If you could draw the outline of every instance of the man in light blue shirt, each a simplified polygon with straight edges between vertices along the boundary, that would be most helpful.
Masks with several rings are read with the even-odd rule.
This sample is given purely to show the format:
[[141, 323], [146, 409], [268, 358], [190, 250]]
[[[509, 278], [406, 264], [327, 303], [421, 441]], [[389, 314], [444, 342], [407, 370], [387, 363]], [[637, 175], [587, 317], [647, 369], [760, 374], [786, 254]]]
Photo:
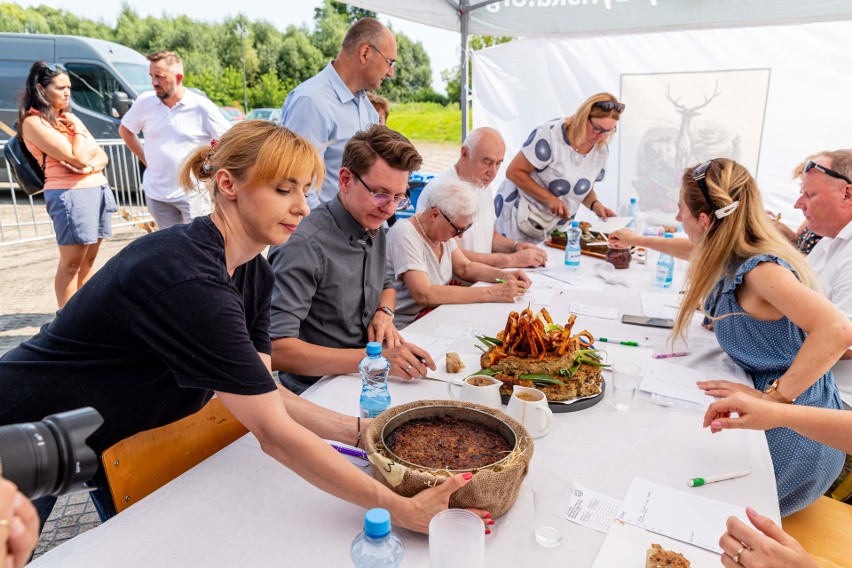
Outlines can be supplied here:
[[338, 177], [344, 148], [349, 139], [357, 132], [379, 122], [378, 114], [368, 99], [366, 91], [378, 89], [384, 79], [393, 77], [397, 54], [397, 47], [394, 35], [376, 19], [365, 17], [354, 24], [345, 35], [340, 52], [321, 72], [296, 87], [287, 97], [283, 105], [281, 124], [310, 141], [318, 149], [325, 163], [325, 174], [322, 187], [308, 195], [308, 203], [312, 210], [322, 203], [334, 199], [338, 192]]

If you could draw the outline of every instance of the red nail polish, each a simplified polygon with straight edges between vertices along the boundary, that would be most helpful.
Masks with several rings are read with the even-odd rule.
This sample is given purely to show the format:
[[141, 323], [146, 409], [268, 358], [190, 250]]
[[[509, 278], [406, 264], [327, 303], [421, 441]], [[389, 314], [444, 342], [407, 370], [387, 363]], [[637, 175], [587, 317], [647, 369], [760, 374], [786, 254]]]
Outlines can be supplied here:
[[490, 529], [486, 529], [485, 532], [486, 536], [487, 535], [491, 534], [491, 530]]
[[487, 523], [486, 524], [490, 526], [490, 525], [494, 525], [496, 521], [489, 519]]
[[463, 474], [463, 478], [466, 480], [468, 480], [472, 479], [473, 475], [473, 473], [469, 472], [467, 472]]
[[484, 515], [484, 518], [491, 518], [491, 514], [492, 513], [488, 512]]

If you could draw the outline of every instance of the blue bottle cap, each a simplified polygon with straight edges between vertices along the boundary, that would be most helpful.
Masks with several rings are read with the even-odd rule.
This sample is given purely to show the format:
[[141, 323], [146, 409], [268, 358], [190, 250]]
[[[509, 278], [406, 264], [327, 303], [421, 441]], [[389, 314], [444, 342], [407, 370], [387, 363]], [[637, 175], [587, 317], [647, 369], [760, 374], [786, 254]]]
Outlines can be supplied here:
[[366, 347], [366, 351], [367, 355], [380, 355], [382, 351], [382, 347], [380, 343], [376, 342], [369, 342]]
[[579, 227], [579, 221], [577, 220], [573, 220], [571, 224], [572, 227]]
[[370, 510], [365, 514], [364, 531], [367, 536], [373, 538], [381, 538], [389, 534], [391, 530], [390, 514], [387, 510], [380, 508], [375, 508]]
[[630, 203], [633, 204], [637, 203], [637, 198], [633, 197], [630, 198]]
[[664, 236], [664, 238], [673, 238], [673, 234], [668, 232], [666, 232]]

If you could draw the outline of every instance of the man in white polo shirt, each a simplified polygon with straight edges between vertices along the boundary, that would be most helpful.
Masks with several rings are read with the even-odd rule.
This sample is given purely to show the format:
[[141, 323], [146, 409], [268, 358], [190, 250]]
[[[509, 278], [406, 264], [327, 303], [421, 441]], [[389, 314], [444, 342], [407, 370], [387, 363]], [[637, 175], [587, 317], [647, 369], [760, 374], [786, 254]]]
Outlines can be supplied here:
[[505, 152], [505, 144], [499, 133], [492, 128], [482, 127], [470, 132], [463, 142], [460, 157], [456, 164], [430, 181], [424, 188], [418, 200], [416, 211], [420, 213], [425, 209], [426, 197], [432, 189], [451, 181], [461, 180], [470, 183], [476, 188], [480, 201], [479, 211], [470, 228], [459, 239], [459, 245], [470, 260], [501, 268], [514, 267], [536, 267], [545, 265], [547, 253], [534, 244], [510, 239], [496, 232], [494, 228], [496, 219], [492, 192], [490, 186], [503, 161]]
[[[824, 237], [812, 250], [808, 256], [808, 261], [816, 274], [826, 297], [848, 317], [852, 320], [852, 149], [821, 153], [805, 163], [802, 176], [801, 194], [794, 206], [803, 211], [809, 228]], [[852, 350], [848, 350], [833, 367], [832, 371], [845, 404], [852, 406]]]
[[[173, 52], [162, 51], [146, 56], [150, 62], [149, 71], [154, 91], [141, 94], [121, 121], [119, 133], [128, 147], [146, 167], [143, 177], [143, 186], [149, 211], [161, 230], [177, 224], [190, 222], [192, 218], [211, 213], [210, 196], [203, 189], [188, 196], [179, 186], [177, 175], [180, 164], [197, 147], [219, 137], [231, 126], [214, 103], [205, 97], [188, 90], [182, 85], [183, 69], [181, 58]], [[144, 148], [137, 134], [141, 131], [145, 139]]]

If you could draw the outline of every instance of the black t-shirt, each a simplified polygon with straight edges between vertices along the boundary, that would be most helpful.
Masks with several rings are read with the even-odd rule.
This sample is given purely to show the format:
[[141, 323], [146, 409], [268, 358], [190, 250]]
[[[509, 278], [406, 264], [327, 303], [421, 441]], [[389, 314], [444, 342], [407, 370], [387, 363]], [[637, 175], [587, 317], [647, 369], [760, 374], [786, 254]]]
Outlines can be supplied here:
[[266, 260], [260, 256], [237, 268], [232, 279], [226, 271], [223, 236], [207, 216], [186, 225], [179, 225], [138, 239], [113, 258], [76, 293], [51, 323], [44, 325], [38, 334], [0, 358], [0, 424], [36, 421], [50, 414], [91, 405], [101, 413], [105, 423], [87, 442], [98, 454], [118, 441], [139, 432], [173, 422], [202, 408], [215, 390], [242, 395], [256, 395], [276, 390], [276, 385], [257, 353], [270, 354], [269, 313], [273, 274]]

